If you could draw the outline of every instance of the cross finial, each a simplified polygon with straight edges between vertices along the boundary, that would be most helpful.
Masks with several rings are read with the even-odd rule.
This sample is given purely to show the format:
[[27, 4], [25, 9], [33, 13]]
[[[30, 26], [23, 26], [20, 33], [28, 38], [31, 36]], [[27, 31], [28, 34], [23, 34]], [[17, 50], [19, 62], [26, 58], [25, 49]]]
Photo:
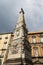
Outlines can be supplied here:
[[24, 15], [24, 11], [22, 7], [20, 13], [22, 12]]

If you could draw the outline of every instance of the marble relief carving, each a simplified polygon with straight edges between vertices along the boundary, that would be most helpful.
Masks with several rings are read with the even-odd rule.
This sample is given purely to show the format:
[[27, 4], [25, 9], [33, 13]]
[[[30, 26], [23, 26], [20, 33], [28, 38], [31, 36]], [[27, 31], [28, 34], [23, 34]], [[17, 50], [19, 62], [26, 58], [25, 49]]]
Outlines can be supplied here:
[[[10, 47], [10, 51], [9, 50], [10, 54], [23, 53], [24, 48], [23, 48], [23, 41], [21, 41], [21, 39], [12, 43]], [[22, 43], [21, 42], [22, 42]], [[21, 44], [20, 43], [21, 43]]]

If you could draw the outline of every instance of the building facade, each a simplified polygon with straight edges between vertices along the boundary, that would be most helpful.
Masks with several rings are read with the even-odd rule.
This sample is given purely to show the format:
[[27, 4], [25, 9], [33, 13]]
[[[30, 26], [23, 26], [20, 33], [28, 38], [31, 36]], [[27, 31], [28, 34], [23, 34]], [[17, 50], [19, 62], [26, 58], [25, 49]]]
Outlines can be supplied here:
[[4, 63], [6, 56], [6, 55], [8, 52], [8, 48], [10, 44], [11, 40], [13, 36], [12, 37], [12, 33], [1, 33], [0, 36], [0, 65]]
[[0, 65], [43, 65], [43, 31], [41, 32], [28, 32], [27, 28], [26, 27], [24, 16], [24, 12], [23, 9], [21, 9], [19, 17], [15, 28], [13, 33], [4, 33], [0, 34]]
[[31, 51], [32, 61], [34, 64], [35, 65], [43, 65], [43, 32], [29, 32], [28, 35], [28, 39], [30, 43], [31, 47]]

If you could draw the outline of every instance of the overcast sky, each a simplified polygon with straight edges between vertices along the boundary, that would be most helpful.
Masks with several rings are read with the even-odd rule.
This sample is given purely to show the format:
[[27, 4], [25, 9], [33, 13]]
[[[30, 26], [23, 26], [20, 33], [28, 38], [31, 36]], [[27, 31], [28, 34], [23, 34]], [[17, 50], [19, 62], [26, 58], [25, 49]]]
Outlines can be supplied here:
[[14, 28], [19, 16], [19, 12], [21, 8], [23, 8], [25, 12], [25, 19], [28, 30], [32, 32], [33, 31], [38, 31], [43, 30], [43, 0], [0, 0], [0, 33], [6, 32], [10, 32], [13, 31]]

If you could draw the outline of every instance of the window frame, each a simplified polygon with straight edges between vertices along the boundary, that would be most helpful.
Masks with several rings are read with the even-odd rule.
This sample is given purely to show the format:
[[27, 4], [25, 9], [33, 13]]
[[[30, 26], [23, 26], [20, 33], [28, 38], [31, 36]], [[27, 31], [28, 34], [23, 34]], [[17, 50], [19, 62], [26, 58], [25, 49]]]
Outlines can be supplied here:
[[42, 38], [43, 40], [43, 36], [40, 37], [40, 42], [43, 43]]
[[0, 41], [2, 39], [2, 35], [0, 35]]
[[6, 36], [5, 39], [8, 39], [8, 36]]
[[33, 35], [32, 38], [32, 43], [36, 43], [36, 36]]
[[[39, 56], [38, 47], [34, 47], [33, 50], [34, 51], [34, 57], [38, 57]], [[36, 49], [36, 51], [35, 50]], [[37, 52], [36, 52], [37, 51]], [[37, 55], [36, 55], [37, 54]]]

